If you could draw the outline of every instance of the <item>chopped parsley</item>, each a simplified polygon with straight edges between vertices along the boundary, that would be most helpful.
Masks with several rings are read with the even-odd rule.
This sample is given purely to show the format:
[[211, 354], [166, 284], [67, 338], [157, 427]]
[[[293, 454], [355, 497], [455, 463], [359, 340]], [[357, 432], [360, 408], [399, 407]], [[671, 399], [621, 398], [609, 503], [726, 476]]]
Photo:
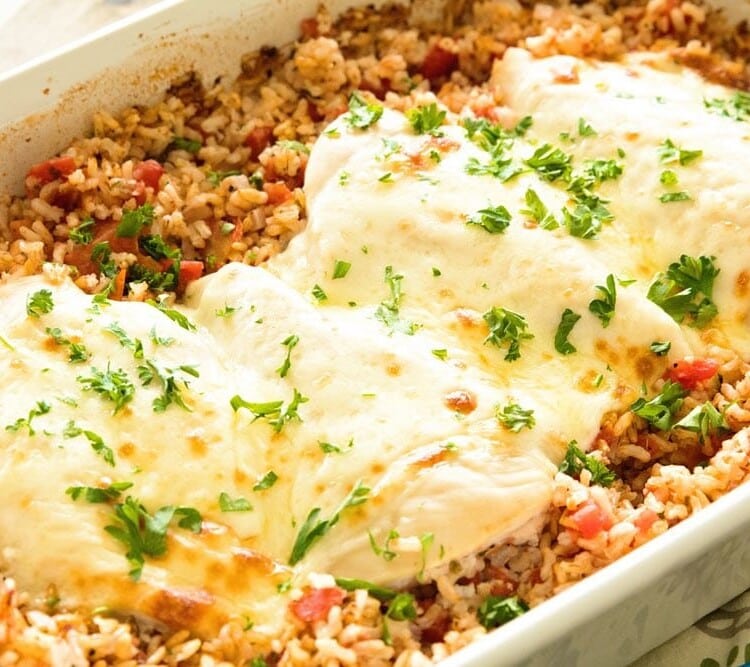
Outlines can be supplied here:
[[122, 493], [134, 485], [130, 482], [113, 482], [105, 487], [73, 486], [67, 488], [65, 492], [74, 501], [81, 499], [89, 503], [106, 503], [114, 500], [118, 500]]
[[104, 330], [113, 334], [118, 340], [121, 346], [132, 351], [135, 359], [142, 359], [144, 354], [142, 342], [138, 339], [131, 339], [118, 322], [111, 322]]
[[257, 492], [269, 489], [278, 481], [278, 476], [273, 470], [269, 470], [252, 488], [253, 491]]
[[[334, 445], [328, 442], [318, 441], [318, 444], [322, 452], [326, 454], [332, 454], [330, 453], [341, 454], [345, 452], [342, 447]], [[350, 438], [349, 442], [347, 443], [346, 448], [349, 449], [353, 448], [354, 444], [354, 439]]]
[[671, 164], [678, 163], [682, 166], [686, 166], [703, 156], [703, 150], [687, 150], [675, 145], [671, 139], [666, 139], [660, 146], [658, 150], [659, 159], [662, 164]]
[[53, 328], [47, 327], [45, 331], [58, 345], [68, 347], [69, 354], [68, 359], [70, 363], [82, 363], [86, 361], [90, 358], [91, 354], [83, 344], [73, 342], [64, 336], [59, 328], [55, 327]]
[[439, 130], [445, 119], [446, 115], [446, 111], [438, 108], [437, 104], [433, 102], [427, 105], [410, 109], [406, 114], [408, 120], [412, 128], [416, 134], [431, 134], [438, 137], [442, 134]]
[[681, 384], [667, 380], [660, 393], [648, 401], [644, 398], [640, 398], [630, 406], [630, 410], [661, 431], [669, 431], [673, 425], [674, 416], [679, 410], [687, 393]]
[[181, 253], [179, 249], [169, 246], [160, 235], [146, 235], [138, 238], [138, 244], [141, 251], [152, 258], [158, 261], [165, 259], [179, 260], [181, 257]]
[[674, 424], [674, 428], [681, 428], [698, 434], [700, 439], [702, 443], [710, 436], [722, 430], [728, 430], [729, 426], [723, 414], [717, 410], [711, 402], [706, 402], [697, 406], [681, 420]]
[[345, 119], [348, 125], [353, 128], [363, 130], [368, 128], [374, 124], [381, 118], [384, 108], [379, 104], [366, 102], [356, 90], [350, 95], [348, 103], [349, 112]]
[[306, 145], [299, 141], [293, 140], [281, 140], [276, 143], [277, 147], [278, 146], [285, 149], [290, 150], [308, 155], [310, 154], [310, 149]]
[[518, 433], [524, 428], [531, 430], [535, 425], [534, 411], [524, 409], [516, 403], [512, 402], [503, 407], [497, 406], [495, 410], [495, 415], [498, 421], [508, 430], [514, 433]]
[[144, 226], [152, 225], [154, 213], [154, 206], [150, 204], [144, 204], [136, 209], [124, 211], [121, 220], [116, 229], [116, 236], [120, 237], [129, 238], [136, 237]]
[[113, 371], [108, 364], [106, 371], [102, 371], [92, 366], [90, 376], [77, 376], [77, 380], [83, 387], [83, 391], [92, 391], [114, 404], [114, 415], [133, 399], [135, 388], [124, 370], [118, 369]]
[[448, 358], [448, 353], [447, 349], [434, 349], [432, 350], [431, 351], [432, 355], [441, 360], [444, 361]]
[[366, 502], [371, 490], [358, 481], [352, 490], [335, 510], [328, 519], [320, 519], [321, 508], [316, 507], [311, 510], [296, 537], [289, 559], [289, 564], [294, 565], [302, 559], [312, 546], [333, 528], [339, 520], [342, 513], [346, 510], [362, 504]]
[[[194, 366], [183, 365], [173, 368], [162, 368], [150, 360], [145, 360], [144, 364], [137, 367], [138, 375], [143, 387], [148, 386], [156, 379], [161, 385], [162, 393], [152, 401], [153, 412], [164, 412], [170, 405], [174, 404], [189, 412], [193, 410], [184, 402], [182, 391], [189, 387], [187, 376], [194, 378], [199, 377], [199, 372]], [[177, 377], [178, 372], [182, 377]]]
[[556, 351], [564, 355], [574, 354], [578, 349], [569, 342], [568, 338], [572, 330], [576, 324], [582, 317], [567, 307], [563, 312], [555, 336], [554, 343]]
[[597, 133], [591, 125], [582, 117], [578, 121], [578, 133], [580, 137], [589, 137], [596, 136]]
[[194, 140], [179, 136], [174, 136], [168, 148], [170, 150], [183, 150], [193, 154], [196, 154], [201, 149], [202, 145], [200, 141]]
[[332, 279], [341, 279], [345, 277], [348, 273], [351, 267], [351, 263], [343, 260], [335, 260], [333, 270]]
[[596, 238], [601, 230], [602, 224], [601, 220], [588, 206], [578, 204], [573, 211], [567, 208], [563, 209], [563, 222], [569, 233], [573, 237], [590, 240]]
[[154, 325], [149, 332], [149, 337], [154, 345], [167, 347], [171, 345], [175, 342], [175, 339], [171, 337], [165, 337], [159, 336]]
[[584, 174], [592, 180], [596, 182], [601, 183], [610, 180], [615, 180], [621, 176], [623, 172], [623, 166], [615, 160], [596, 159], [596, 160], [587, 161], [584, 166]]
[[11, 432], [17, 432], [24, 428], [28, 429], [28, 435], [33, 437], [36, 433], [32, 427], [32, 423], [35, 418], [51, 412], [51, 406], [47, 403], [43, 401], [38, 401], [25, 418], [19, 418], [12, 424], [6, 426], [4, 430]]
[[517, 617], [523, 615], [529, 608], [521, 599], [516, 596], [511, 597], [497, 596], [489, 595], [482, 603], [477, 611], [477, 616], [480, 624], [488, 630], [501, 626]]
[[252, 511], [253, 507], [249, 501], [243, 497], [239, 497], [234, 500], [227, 492], [221, 492], [218, 499], [219, 508], [223, 512], [241, 512]]
[[500, 205], [495, 207], [481, 209], [467, 221], [467, 225], [474, 225], [482, 228], [487, 232], [491, 234], [502, 234], [508, 227], [511, 220], [511, 214], [504, 206]]
[[337, 578], [335, 579], [337, 586], [347, 591], [365, 590], [372, 597], [382, 602], [387, 602], [395, 598], [399, 593], [395, 590], [378, 585], [365, 580], [348, 578]]
[[69, 421], [66, 425], [63, 434], [65, 438], [74, 438], [82, 434], [89, 442], [93, 451], [105, 461], [109, 466], [115, 467], [115, 462], [114, 453], [112, 449], [106, 445], [102, 437], [92, 431], [82, 429], [76, 425], [74, 421]]
[[105, 526], [105, 531], [126, 547], [127, 551], [125, 555], [131, 568], [129, 575], [135, 582], [140, 579], [146, 556], [155, 557], [163, 556], [167, 549], [167, 532], [170, 524], [174, 518], [178, 518], [178, 526], [194, 533], [200, 533], [202, 517], [196, 509], [188, 507], [164, 506], [151, 515], [143, 505], [135, 498], [128, 496], [123, 503], [119, 503], [115, 506], [111, 524]]
[[39, 318], [41, 315], [50, 313], [54, 307], [54, 303], [51, 290], [46, 289], [42, 289], [27, 295], [26, 306], [26, 312], [29, 317]]
[[235, 412], [242, 408], [247, 409], [254, 417], [253, 422], [264, 418], [276, 433], [280, 433], [283, 429], [285, 425], [293, 420], [302, 421], [297, 411], [299, 407], [302, 403], [308, 402], [309, 399], [301, 394], [295, 387], [293, 390], [293, 397], [284, 410], [282, 400], [263, 403], [248, 402], [236, 394], [230, 401], [230, 405]]
[[666, 356], [671, 348], [671, 342], [667, 341], [665, 342], [655, 341], [650, 344], [650, 349], [655, 355], [660, 356]]
[[524, 317], [518, 313], [499, 307], [493, 307], [482, 316], [490, 331], [484, 342], [491, 344], [499, 348], [508, 347], [504, 360], [513, 361], [520, 358], [521, 341], [533, 339], [534, 335], [527, 331], [528, 325]]
[[433, 277], [439, 277], [442, 275], [442, 271], [438, 268], [436, 267], [432, 267], [432, 273]]
[[671, 170], [663, 170], [660, 176], [660, 183], [666, 186], [673, 186], [678, 185], [679, 179], [675, 171]]
[[237, 307], [233, 307], [226, 304], [223, 308], [215, 310], [215, 316], [223, 318], [230, 318], [238, 309]]
[[93, 240], [93, 234], [94, 220], [89, 217], [80, 222], [77, 226], [69, 231], [69, 239], [74, 243], [80, 245], [85, 245], [90, 244]]
[[156, 300], [150, 299], [145, 302], [156, 308], [174, 322], [184, 329], [192, 332], [197, 330], [196, 325], [192, 322], [182, 313], [174, 309], [168, 307], [166, 303], [167, 297], [166, 295], [162, 295]]
[[560, 149], [554, 147], [550, 144], [542, 144], [534, 153], [531, 157], [525, 160], [526, 164], [533, 169], [545, 180], [552, 182], [559, 180], [569, 180], [571, 173], [571, 156]]
[[311, 290], [312, 295], [319, 303], [328, 299], [326, 292], [316, 283]]
[[742, 91], [736, 91], [730, 98], [726, 99], [717, 98], [711, 99], [704, 99], [704, 106], [710, 112], [730, 118], [736, 121], [747, 121], [750, 117], [750, 94]]
[[600, 293], [601, 298], [592, 300], [589, 304], [589, 311], [600, 320], [604, 328], [608, 327], [610, 322], [614, 315], [617, 297], [615, 279], [613, 274], [609, 274], [606, 279], [605, 285], [598, 285], [594, 288]]
[[673, 192], [665, 193], [659, 196], [659, 201], [662, 203], [672, 203], [689, 201], [693, 198], [687, 192], [683, 191]]
[[409, 335], [413, 335], [419, 326], [414, 323], [401, 320], [399, 316], [401, 301], [403, 297], [401, 286], [403, 275], [394, 273], [392, 266], [385, 266], [384, 276], [384, 280], [389, 287], [390, 293], [390, 298], [381, 302], [373, 316], [387, 326], [390, 330], [391, 334], [396, 331]]
[[591, 479], [592, 483], [600, 486], [609, 487], [613, 484], [616, 478], [616, 474], [597, 458], [586, 454], [579, 448], [577, 443], [574, 439], [569, 444], [563, 461], [559, 468], [560, 471], [572, 477], [577, 477], [584, 468], [591, 473]]
[[394, 539], [398, 539], [400, 537], [399, 532], [391, 528], [382, 547], [378, 546], [373, 534], [368, 529], [368, 536], [371, 548], [375, 555], [383, 558], [387, 562], [389, 562], [397, 556], [396, 552], [390, 549], [390, 544]]
[[720, 270], [714, 264], [715, 257], [701, 256], [697, 258], [682, 254], [678, 262], [670, 264], [666, 272], [659, 274], [649, 288], [647, 297], [659, 306], [677, 322], [681, 323], [687, 318], [688, 325], [704, 329], [719, 313], [712, 299], [714, 281]]
[[293, 349], [299, 342], [299, 336], [292, 334], [282, 341], [281, 345], [287, 348], [286, 355], [280, 367], [276, 371], [279, 375], [282, 378], [286, 377], [291, 367], [291, 353]]
[[518, 137], [522, 137], [526, 135], [529, 130], [533, 125], [533, 116], [525, 116], [517, 123], [513, 130], [513, 134]]
[[527, 208], [521, 211], [522, 214], [528, 216], [533, 220], [543, 229], [548, 230], [552, 230], [559, 227], [559, 223], [550, 212], [534, 189], [528, 188], [525, 194], [525, 201]]
[[225, 172], [213, 171], [209, 171], [207, 175], [207, 179], [213, 187], [218, 187], [223, 180], [228, 177], [232, 176], [241, 175], [241, 172], [237, 170], [231, 170]]

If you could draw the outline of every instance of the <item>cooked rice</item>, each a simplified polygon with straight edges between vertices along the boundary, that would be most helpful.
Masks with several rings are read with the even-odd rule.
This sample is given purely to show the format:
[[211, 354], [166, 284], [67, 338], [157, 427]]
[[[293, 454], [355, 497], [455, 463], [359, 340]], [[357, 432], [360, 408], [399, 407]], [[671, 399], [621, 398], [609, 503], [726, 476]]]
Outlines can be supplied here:
[[[108, 282], [81, 262], [68, 233], [90, 216], [100, 225], [121, 220], [123, 212], [146, 202], [155, 206], [151, 234], [160, 234], [180, 247], [185, 259], [201, 259], [211, 271], [232, 260], [259, 265], [282, 250], [305, 225], [305, 198], [302, 185], [309, 147], [328, 122], [344, 111], [349, 93], [358, 88], [381, 97], [388, 106], [403, 110], [434, 94], [452, 110], [490, 110], [502, 121], [504, 110], [487, 82], [492, 64], [511, 45], [523, 46], [539, 57], [560, 53], [608, 59], [636, 49], [671, 50], [676, 58], [720, 82], [746, 88], [749, 39], [744, 30], [729, 31], [719, 16], [698, 3], [675, 0], [599, 0], [580, 5], [565, 2], [528, 6], [513, 0], [457, 1], [441, 32], [408, 26], [407, 9], [352, 10], [336, 22], [324, 11], [302, 24], [303, 38], [290, 49], [265, 49], [244, 59], [241, 77], [229, 88], [204, 89], [193, 75], [184, 77], [156, 106], [127, 108], [115, 116], [102, 112], [94, 115], [91, 136], [76, 140], [60, 154], [73, 158], [76, 168], [68, 175], [45, 184], [29, 176], [26, 197], [0, 195], [0, 271], [7, 277], [46, 272], [51, 279], [62, 280], [67, 270], [45, 262], [73, 263], [76, 283], [87, 292], [99, 291]], [[391, 643], [383, 642], [384, 611], [380, 602], [363, 591], [352, 592], [320, 622], [304, 623], [290, 611], [284, 635], [271, 639], [233, 621], [213, 639], [192, 638], [187, 631], [161, 632], [133, 619], [57, 609], [53, 589], [47, 609], [34, 609], [8, 575], [0, 586], [0, 665], [243, 665], [257, 656], [277, 665], [426, 665], [448, 656], [486, 633], [475, 612], [487, 595], [517, 595], [533, 607], [668, 529], [750, 478], [750, 365], [720, 345], [710, 353], [722, 363], [717, 380], [700, 385], [683, 404], [681, 416], [706, 399], [725, 411], [732, 437], [701, 443], [695, 433], [654, 433], [632, 412], [605, 417], [593, 454], [616, 469], [619, 479], [610, 489], [592, 484], [587, 470], [577, 480], [561, 472], [556, 476], [553, 500], [541, 534], [533, 541], [500, 545], [468, 558], [412, 589], [419, 606], [415, 622], [387, 620]], [[612, 527], [587, 540], [572, 528], [570, 513], [591, 498], [611, 516]], [[458, 68], [448, 77], [425, 78], [419, 72], [426, 55], [436, 45], [457, 58]], [[145, 159], [158, 159], [165, 169], [158, 192], [151, 188], [139, 192], [134, 170]], [[132, 282], [123, 297], [141, 301], [149, 295], [145, 284]], [[174, 137], [201, 142], [196, 154], [173, 144]], [[132, 252], [116, 252], [113, 257], [120, 268], [138, 260]], [[329, 576], [310, 581], [313, 586], [333, 585]], [[658, 516], [652, 522], [638, 523], [648, 511]]]

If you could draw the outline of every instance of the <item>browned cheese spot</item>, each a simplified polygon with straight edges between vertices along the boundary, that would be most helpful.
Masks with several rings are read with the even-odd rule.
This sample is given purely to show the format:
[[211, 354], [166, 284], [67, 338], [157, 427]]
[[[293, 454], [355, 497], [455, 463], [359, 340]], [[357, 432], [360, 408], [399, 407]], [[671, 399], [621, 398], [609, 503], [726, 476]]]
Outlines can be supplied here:
[[447, 394], [444, 398], [444, 402], [447, 407], [452, 410], [463, 414], [467, 414], [475, 410], [477, 406], [476, 398], [471, 392], [464, 390], [457, 390]]

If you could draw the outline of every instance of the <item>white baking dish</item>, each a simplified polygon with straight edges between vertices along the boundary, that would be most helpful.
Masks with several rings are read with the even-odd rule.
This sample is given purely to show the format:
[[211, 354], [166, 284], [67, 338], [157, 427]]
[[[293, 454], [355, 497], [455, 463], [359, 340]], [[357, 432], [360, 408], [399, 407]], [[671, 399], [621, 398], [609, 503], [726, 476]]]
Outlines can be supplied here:
[[[301, 18], [314, 14], [319, 0], [224, 0], [214, 3], [198, 0], [167, 0], [155, 7], [103, 31], [86, 40], [0, 78], [0, 189], [21, 189], [28, 166], [59, 151], [73, 137], [86, 131], [91, 113], [100, 108], [116, 111], [126, 104], [147, 103], [163, 92], [174, 77], [192, 68], [209, 80], [236, 75], [241, 54], [267, 44], [284, 44], [294, 39]], [[459, 653], [444, 664], [454, 667], [488, 665], [626, 665], [750, 586], [750, 485], [743, 486], [664, 535]], [[724, 0], [734, 18], [750, 15], [750, 4]], [[330, 0], [329, 5], [334, 12], [354, 3], [346, 0]]]

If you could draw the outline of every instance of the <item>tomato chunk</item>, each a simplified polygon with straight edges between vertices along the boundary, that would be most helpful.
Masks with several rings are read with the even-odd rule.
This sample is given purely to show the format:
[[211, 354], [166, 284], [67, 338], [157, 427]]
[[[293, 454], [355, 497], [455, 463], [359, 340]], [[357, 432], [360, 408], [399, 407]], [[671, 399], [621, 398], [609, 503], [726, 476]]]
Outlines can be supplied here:
[[71, 157], [65, 156], [50, 159], [32, 166], [27, 175], [38, 179], [42, 185], [46, 184], [63, 177], [67, 176], [76, 169], [75, 160]]
[[133, 171], [133, 175], [136, 180], [141, 181], [148, 187], [152, 188], [158, 192], [160, 178], [164, 172], [164, 169], [160, 163], [153, 159], [149, 159], [138, 164]]
[[257, 159], [264, 149], [268, 147], [271, 143], [273, 138], [273, 128], [269, 126], [260, 126], [251, 130], [245, 139], [245, 145], [251, 149], [251, 159]]
[[190, 282], [196, 280], [202, 276], [204, 271], [204, 264], [202, 261], [194, 260], [182, 260], [180, 264], [178, 280], [179, 289], [184, 290]]
[[684, 359], [677, 362], [667, 372], [667, 377], [674, 382], [679, 382], [686, 390], [694, 390], [699, 383], [711, 379], [717, 374], [719, 367], [719, 363], [713, 359], [703, 358], [697, 358], [693, 359]]
[[326, 619], [330, 610], [334, 606], [339, 605], [343, 602], [345, 595], [343, 590], [337, 587], [312, 589], [306, 591], [302, 597], [298, 600], [290, 603], [290, 610], [301, 620], [307, 622], [312, 622]]
[[458, 57], [456, 54], [446, 50], [438, 45], [434, 45], [427, 53], [420, 69], [420, 73], [427, 79], [433, 82], [437, 79], [446, 77], [458, 67]]
[[585, 502], [574, 512], [569, 517], [575, 527], [585, 539], [590, 539], [596, 536], [604, 530], [607, 530], [612, 527], [612, 521], [608, 514], [594, 501], [590, 500]]
[[653, 510], [645, 509], [633, 520], [633, 524], [642, 532], [647, 532], [659, 517]]
[[319, 37], [319, 26], [317, 18], [312, 17], [303, 19], [300, 24], [300, 31], [304, 39], [311, 39]]
[[263, 186], [264, 191], [268, 194], [268, 203], [272, 205], [278, 205], [292, 198], [292, 194], [289, 188], [285, 183], [279, 182], [275, 183], [265, 183]]

